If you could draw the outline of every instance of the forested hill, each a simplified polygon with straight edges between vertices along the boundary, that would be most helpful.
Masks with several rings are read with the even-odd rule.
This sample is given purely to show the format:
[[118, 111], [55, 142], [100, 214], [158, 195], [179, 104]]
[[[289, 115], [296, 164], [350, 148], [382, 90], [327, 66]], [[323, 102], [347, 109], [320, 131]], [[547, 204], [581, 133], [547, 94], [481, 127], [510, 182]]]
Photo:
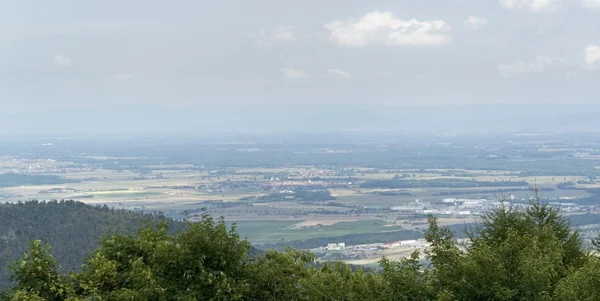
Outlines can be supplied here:
[[[142, 214], [124, 210], [114, 210], [104, 206], [92, 206], [73, 201], [53, 201], [47, 202], [29, 201], [29, 202], [10, 204], [0, 204], [0, 288], [9, 285], [9, 272], [5, 267], [22, 256], [31, 241], [38, 239], [52, 246], [52, 253], [62, 265], [65, 272], [77, 270], [91, 251], [98, 247], [98, 239], [113, 230], [119, 233], [134, 233], [148, 221], [157, 221], [164, 218], [156, 215]], [[186, 224], [169, 220], [170, 228], [174, 231], [181, 230]]]
[[[479, 225], [473, 229], [466, 244], [458, 244], [452, 231], [438, 226], [436, 218], [430, 215], [424, 237], [429, 246], [423, 255], [416, 252], [409, 258], [396, 262], [383, 258], [380, 264], [381, 272], [353, 270], [342, 262], [327, 262], [316, 267], [314, 254], [307, 251], [288, 249], [283, 252], [271, 250], [256, 256], [250, 256], [251, 246], [222, 220], [205, 215], [175, 235], [169, 234], [169, 227], [164, 223], [142, 228], [134, 235], [115, 234], [105, 237], [78, 272], [62, 276], [56, 269], [58, 262], [52, 255], [58, 253], [38, 240], [31, 242], [26, 253], [11, 268], [15, 281], [12, 287], [0, 293], [0, 301], [169, 300], [234, 300], [247, 301], [312, 300], [382, 301], [403, 300], [426, 301], [469, 301], [474, 300], [527, 301], [600, 300], [600, 258], [583, 249], [583, 241], [560, 210], [541, 202], [538, 194], [526, 210], [514, 210], [504, 204], [484, 214]], [[77, 214], [78, 203], [44, 204], [40, 208], [76, 208], [71, 214]], [[126, 213], [97, 208], [84, 210], [76, 220], [83, 221], [84, 213], [106, 210], [108, 218]], [[600, 238], [592, 240], [596, 251], [600, 250]], [[424, 265], [418, 260], [423, 256], [429, 263]], [[25, 207], [33, 204], [15, 205]]]

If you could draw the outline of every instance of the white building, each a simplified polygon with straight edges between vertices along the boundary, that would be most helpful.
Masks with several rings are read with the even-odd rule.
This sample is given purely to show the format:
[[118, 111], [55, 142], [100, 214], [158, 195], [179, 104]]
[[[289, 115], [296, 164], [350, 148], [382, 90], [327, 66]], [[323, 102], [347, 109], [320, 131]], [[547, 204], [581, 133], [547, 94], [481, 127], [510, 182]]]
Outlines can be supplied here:
[[343, 242], [339, 243], [328, 243], [328, 244], [326, 248], [327, 251], [340, 251], [345, 250], [345, 243]]
[[405, 241], [400, 241], [400, 245], [412, 245], [417, 244], [418, 241], [416, 240], [403, 240]]

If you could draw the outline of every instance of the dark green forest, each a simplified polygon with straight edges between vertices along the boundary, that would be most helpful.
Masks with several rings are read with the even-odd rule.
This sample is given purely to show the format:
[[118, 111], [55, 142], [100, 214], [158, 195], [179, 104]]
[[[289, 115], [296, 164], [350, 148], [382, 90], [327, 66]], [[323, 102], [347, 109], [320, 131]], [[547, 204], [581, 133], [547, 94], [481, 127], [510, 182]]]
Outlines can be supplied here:
[[[52, 252], [56, 259], [62, 263], [62, 272], [71, 272], [77, 270], [84, 261], [85, 257], [93, 251], [98, 246], [97, 242], [105, 235], [112, 231], [123, 234], [128, 233], [134, 233], [146, 223], [165, 220], [162, 216], [135, 213], [131, 211], [110, 209], [106, 206], [96, 207], [73, 201], [55, 201], [45, 202], [32, 201], [13, 204], [0, 204], [0, 266], [4, 267], [20, 258], [27, 249], [30, 241], [38, 239], [52, 246]], [[9, 271], [3, 268], [0, 272], [0, 288], [9, 285]], [[182, 229], [186, 225], [169, 220], [170, 228], [174, 232]]]
[[[223, 220], [204, 215], [196, 222], [188, 222], [178, 231], [171, 231], [177, 225], [160, 218], [134, 232], [113, 232], [102, 237], [97, 247], [90, 252], [80, 269], [62, 274], [56, 244], [33, 239], [21, 257], [9, 266], [13, 284], [0, 296], [0, 300], [57, 300], [353, 300], [586, 300], [600, 300], [600, 259], [584, 249], [582, 238], [560, 211], [541, 202], [539, 198], [533, 198], [527, 210], [517, 211], [506, 205], [501, 205], [481, 218], [481, 222], [467, 230], [467, 241], [459, 243], [450, 229], [438, 227], [436, 217], [428, 217], [429, 226], [424, 235], [431, 246], [422, 254], [415, 252], [412, 257], [398, 262], [382, 259], [380, 272], [355, 270], [339, 261], [316, 265], [314, 255], [306, 251], [291, 249], [252, 254], [252, 245], [238, 236], [235, 226], [228, 227]], [[56, 206], [40, 203], [28, 203], [15, 206]], [[64, 202], [61, 207], [84, 206], [73, 202]], [[595, 239], [594, 246], [600, 247], [600, 239]]]

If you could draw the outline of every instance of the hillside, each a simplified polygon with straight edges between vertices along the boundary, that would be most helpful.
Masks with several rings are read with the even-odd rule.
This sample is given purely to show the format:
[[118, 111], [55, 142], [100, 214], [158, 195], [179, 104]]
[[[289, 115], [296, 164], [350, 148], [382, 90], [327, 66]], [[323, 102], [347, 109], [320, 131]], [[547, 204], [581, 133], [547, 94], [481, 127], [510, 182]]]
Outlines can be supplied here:
[[[248, 241], [240, 239], [235, 228], [228, 227], [223, 220], [204, 215], [175, 235], [169, 233], [170, 227], [164, 223], [143, 227], [134, 235], [114, 234], [104, 237], [79, 271], [63, 276], [56, 269], [59, 262], [51, 255], [57, 251], [38, 240], [31, 242], [23, 256], [12, 266], [13, 286], [0, 294], [1, 301], [45, 300], [53, 301], [116, 300], [233, 300], [262, 301], [297, 300], [378, 300], [382, 301], [403, 300], [425, 301], [430, 300], [490, 300], [519, 301], [600, 300], [600, 259], [588, 253], [582, 246], [583, 241], [560, 210], [541, 202], [538, 195], [526, 210], [514, 210], [503, 204], [481, 216], [481, 222], [471, 233], [468, 244], [458, 244], [452, 231], [438, 226], [436, 218], [430, 215], [424, 237], [430, 246], [423, 254], [413, 253], [410, 258], [395, 262], [384, 258], [380, 263], [381, 272], [354, 270], [340, 261], [315, 265], [315, 256], [309, 252], [291, 249], [281, 252], [271, 250], [256, 256], [249, 255], [252, 247]], [[105, 217], [110, 218], [126, 213], [97, 208], [78, 210], [79, 203], [47, 203], [40, 206], [50, 212], [67, 207], [73, 212], [96, 214], [95, 210], [112, 212]], [[32, 216], [36, 215], [36, 204], [21, 204], [11, 208], [30, 207]], [[600, 237], [593, 241], [597, 251], [600, 246]], [[429, 263], [424, 265], [418, 260], [424, 257]]]
[[[52, 247], [52, 253], [61, 264], [63, 272], [72, 271], [78, 269], [90, 252], [98, 247], [98, 239], [114, 230], [119, 233], [133, 233], [147, 222], [162, 219], [162, 217], [142, 214], [124, 210], [114, 210], [107, 207], [95, 207], [72, 201], [55, 201], [45, 202], [32, 201], [23, 203], [9, 204], [0, 204], [0, 268], [0, 288], [9, 285], [9, 272], [5, 267], [22, 256], [31, 241], [38, 239]], [[185, 224], [171, 221], [171, 231], [177, 231], [183, 228]]]

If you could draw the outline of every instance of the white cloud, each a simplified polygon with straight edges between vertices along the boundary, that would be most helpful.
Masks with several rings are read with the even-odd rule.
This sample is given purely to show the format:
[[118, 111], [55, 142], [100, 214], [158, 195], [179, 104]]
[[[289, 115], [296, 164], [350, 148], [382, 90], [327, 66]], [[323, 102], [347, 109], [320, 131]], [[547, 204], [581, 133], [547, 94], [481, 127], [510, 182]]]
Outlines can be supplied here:
[[277, 26], [271, 31], [261, 31], [257, 34], [251, 36], [251, 38], [257, 39], [259, 44], [266, 46], [272, 46], [277, 43], [284, 43], [295, 42], [297, 39], [297, 31], [298, 27], [294, 26]]
[[527, 9], [537, 13], [542, 12], [555, 12], [560, 6], [560, 2], [563, 0], [500, 0], [500, 4], [505, 8], [510, 9]]
[[584, 48], [584, 59], [586, 63], [590, 66], [596, 65], [600, 60], [600, 46], [596, 45], [590, 45]]
[[68, 67], [72, 66], [72, 59], [68, 57], [58, 54], [53, 57], [52, 62], [56, 65], [62, 67]]
[[526, 74], [539, 73], [545, 72], [557, 69], [559, 67], [564, 65], [564, 61], [559, 58], [554, 58], [542, 56], [538, 56], [532, 61], [524, 61], [520, 60], [507, 64], [498, 64], [497, 68], [501, 73], [502, 76], [507, 77], [512, 77]]
[[329, 39], [344, 46], [355, 47], [361, 47], [371, 44], [382, 44], [388, 46], [435, 46], [447, 44], [452, 40], [450, 26], [445, 22], [441, 20], [427, 21], [421, 21], [414, 19], [406, 21], [395, 18], [391, 12], [383, 12], [375, 11], [365, 15], [358, 20], [350, 20], [346, 21], [338, 20], [327, 23], [324, 27], [329, 31]]
[[310, 74], [304, 71], [298, 69], [292, 68], [284, 68], [280, 69], [281, 73], [287, 78], [292, 79], [304, 79], [309, 78], [312, 76]]
[[296, 27], [288, 26], [279, 26], [274, 29], [272, 36], [272, 40], [277, 41], [285, 41], [292, 42], [296, 40], [296, 38], [293, 32], [293, 30], [297, 28]]
[[329, 69], [327, 70], [330, 75], [340, 78], [347, 79], [352, 79], [353, 77], [349, 72], [339, 69]]
[[582, 0], [581, 3], [584, 8], [595, 9], [600, 9], [600, 0]]
[[467, 20], [464, 23], [466, 26], [472, 29], [482, 29], [488, 26], [489, 24], [488, 20], [484, 18], [480, 18], [473, 16], [469, 16]]

